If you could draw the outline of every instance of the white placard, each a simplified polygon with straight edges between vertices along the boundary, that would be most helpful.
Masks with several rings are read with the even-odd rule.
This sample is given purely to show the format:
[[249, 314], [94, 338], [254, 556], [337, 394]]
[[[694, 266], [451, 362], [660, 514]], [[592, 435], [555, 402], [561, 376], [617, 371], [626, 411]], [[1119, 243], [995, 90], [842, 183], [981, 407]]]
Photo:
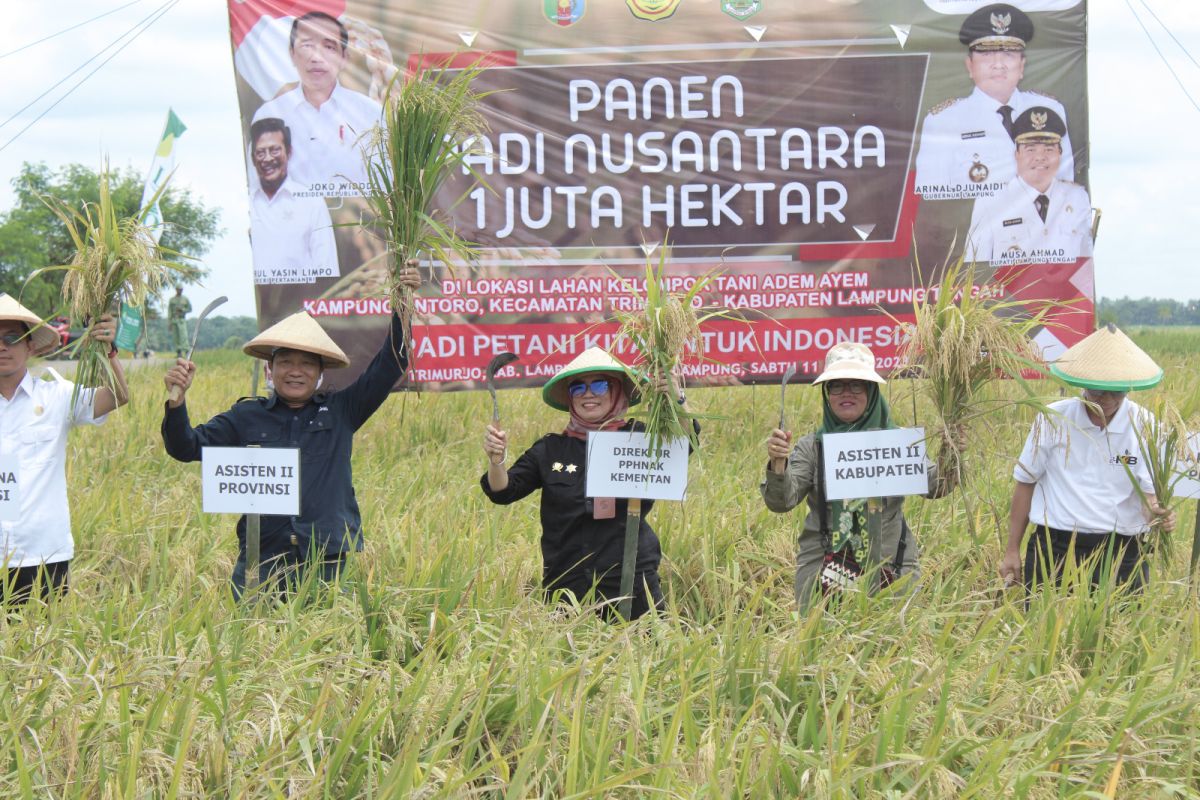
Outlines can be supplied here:
[[1179, 462], [1178, 469], [1182, 476], [1176, 485], [1174, 493], [1176, 498], [1187, 498], [1200, 499], [1200, 433], [1190, 434], [1188, 443], [1189, 457]]
[[2, 457], [0, 461], [0, 521], [9, 522], [19, 521], [20, 517], [19, 459], [15, 457]]
[[202, 455], [203, 512], [208, 513], [266, 514], [293, 516], [299, 514], [300, 500], [299, 452], [298, 448], [277, 448], [203, 447]]
[[923, 427], [823, 435], [824, 465], [827, 500], [839, 500], [928, 494], [927, 462]]
[[688, 442], [683, 438], [663, 443], [658, 459], [651, 456], [648, 436], [639, 432], [593, 432], [589, 434], [587, 448], [586, 493], [587, 497], [605, 497], [674, 500], [683, 500], [686, 492], [688, 464]]

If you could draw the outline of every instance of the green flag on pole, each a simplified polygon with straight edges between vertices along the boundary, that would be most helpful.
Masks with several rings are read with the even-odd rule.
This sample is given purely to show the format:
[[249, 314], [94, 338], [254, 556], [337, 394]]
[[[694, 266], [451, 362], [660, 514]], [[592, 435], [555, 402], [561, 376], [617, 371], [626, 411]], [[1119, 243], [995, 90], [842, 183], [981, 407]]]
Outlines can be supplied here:
[[145, 208], [162, 188], [175, 166], [175, 140], [185, 132], [186, 127], [170, 108], [162, 135], [156, 148], [154, 158], [145, 183], [141, 205], [145, 209], [144, 222], [152, 231], [156, 242], [161, 239], [163, 222], [162, 212], [156, 199], [149, 208]]
[[[157, 197], [175, 167], [175, 141], [185, 132], [186, 127], [174, 112], [169, 108], [165, 127], [155, 150], [154, 157], [144, 187], [141, 205], [143, 209], [143, 222], [151, 231], [156, 243], [160, 241], [163, 231], [163, 217]], [[131, 306], [121, 302], [119, 328], [114, 344], [118, 349], [135, 352], [144, 328], [144, 308]]]

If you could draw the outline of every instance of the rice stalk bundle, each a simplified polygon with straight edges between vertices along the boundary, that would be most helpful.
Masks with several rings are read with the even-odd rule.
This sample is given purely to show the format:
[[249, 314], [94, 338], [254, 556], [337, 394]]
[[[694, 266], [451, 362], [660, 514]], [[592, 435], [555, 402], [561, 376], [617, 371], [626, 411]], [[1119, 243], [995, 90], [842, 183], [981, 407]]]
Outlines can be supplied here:
[[[39, 198], [64, 223], [76, 252], [69, 264], [44, 268], [31, 274], [30, 279], [45, 271], [63, 271], [62, 293], [65, 305], [62, 313], [70, 318], [72, 326], [87, 327], [104, 314], [117, 312], [120, 302], [135, 306], [142, 306], [148, 298], [155, 297], [169, 282], [194, 278], [199, 273], [195, 267], [182, 261], [188, 257], [158, 247], [150, 228], [144, 224], [146, 211], [157, 203], [165, 189], [165, 184], [135, 216], [121, 217], [112, 195], [109, 169], [106, 163], [99, 173], [97, 203], [86, 202], [79, 208], [59, 198], [44, 195]], [[73, 345], [70, 355], [78, 360], [75, 384], [76, 398], [81, 387], [107, 388], [116, 392], [116, 380], [107, 356], [110, 345], [84, 336]]]
[[996, 379], [1011, 378], [1023, 386], [1027, 399], [1010, 402], [1028, 403], [1043, 411], [1047, 410], [1021, 375], [1028, 369], [1045, 373], [1039, 351], [1029, 336], [1044, 323], [1045, 307], [1030, 314], [1021, 301], [996, 299], [987, 291], [976, 292], [976, 267], [960, 258], [945, 265], [939, 291], [914, 304], [914, 322], [901, 324], [907, 337], [900, 351], [902, 369], [924, 378], [920, 386], [935, 410], [938, 419], [933, 433], [943, 444], [937, 460], [943, 476], [952, 476], [962, 485], [962, 434], [968, 422], [996, 409], [994, 402], [989, 400], [985, 388]]
[[[1174, 504], [1176, 488], [1185, 475], [1181, 468], [1189, 459], [1189, 432], [1182, 416], [1172, 403], [1160, 395], [1146, 412], [1133, 422], [1141, 461], [1149, 474], [1154, 498], [1162, 508], [1170, 510]], [[1164, 565], [1170, 562], [1172, 553], [1172, 538], [1162, 525], [1162, 518], [1156, 517], [1151, 522], [1148, 546], [1163, 557]], [[1123, 462], [1135, 492], [1149, 510], [1150, 499], [1127, 462]]]
[[653, 375], [671, 375], [684, 360], [689, 350], [703, 358], [702, 324], [710, 319], [729, 316], [723, 310], [702, 307], [697, 298], [712, 284], [717, 272], [711, 272], [696, 279], [686, 292], [676, 293], [669, 291], [670, 277], [665, 271], [670, 249], [664, 241], [657, 263], [648, 256], [645, 269], [645, 290], [644, 305], [634, 310], [616, 312], [614, 316], [619, 325], [617, 341], [627, 341], [634, 353], [633, 377], [643, 402], [629, 416], [643, 420], [650, 448], [656, 454], [660, 453], [663, 444], [680, 438], [686, 438], [694, 449], [700, 445], [692, 422], [701, 416], [687, 410], [665, 389], [656, 388]]
[[461, 70], [425, 69], [403, 81], [403, 73], [396, 75], [385, 103], [382, 126], [377, 127], [365, 151], [367, 182], [366, 200], [375, 218], [367, 226], [382, 228], [388, 247], [391, 306], [403, 317], [405, 342], [411, 358], [413, 291], [399, 283], [399, 274], [408, 260], [429, 257], [450, 266], [453, 258], [470, 262], [478, 256], [476, 246], [458, 234], [449, 223], [444, 209], [434, 209], [435, 196], [455, 171], [465, 168], [475, 180], [452, 205], [457, 205], [481, 180], [464, 160], [479, 149], [476, 141], [489, 129], [477, 106], [488, 93], [475, 92], [470, 85], [482, 70], [478, 65]]

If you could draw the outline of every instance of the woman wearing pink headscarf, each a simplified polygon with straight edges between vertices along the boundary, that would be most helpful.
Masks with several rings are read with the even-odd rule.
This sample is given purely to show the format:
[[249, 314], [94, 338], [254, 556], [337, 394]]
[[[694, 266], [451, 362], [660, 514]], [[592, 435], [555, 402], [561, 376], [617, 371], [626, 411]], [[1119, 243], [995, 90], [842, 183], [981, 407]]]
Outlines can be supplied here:
[[[587, 433], [592, 432], [642, 430], [642, 424], [625, 419], [628, 408], [639, 401], [627, 369], [601, 348], [589, 348], [553, 377], [543, 388], [543, 399], [550, 407], [569, 412], [570, 418], [563, 432], [544, 435], [506, 469], [507, 433], [489, 424], [483, 443], [489, 467], [481, 479], [482, 490], [494, 504], [508, 505], [540, 489], [541, 548], [543, 557], [543, 588], [548, 599], [561, 591], [581, 600], [594, 592], [595, 600], [607, 602], [605, 616], [609, 617], [618, 598], [627, 504], [625, 499], [585, 497]], [[658, 574], [661, 552], [658, 539], [646, 521], [653, 502], [643, 501], [637, 556], [631, 619], [663, 604]], [[673, 391], [683, 403], [683, 394]]]

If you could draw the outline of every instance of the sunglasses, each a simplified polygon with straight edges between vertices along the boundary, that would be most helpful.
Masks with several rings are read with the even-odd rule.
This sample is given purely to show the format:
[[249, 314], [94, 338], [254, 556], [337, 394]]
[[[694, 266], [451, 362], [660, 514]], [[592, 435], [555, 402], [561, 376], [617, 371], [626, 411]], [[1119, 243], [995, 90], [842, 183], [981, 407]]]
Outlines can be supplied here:
[[825, 384], [829, 395], [839, 395], [848, 393], [855, 395], [864, 395], [867, 391], [867, 384], [861, 381], [847, 380], [835, 380]]
[[593, 395], [598, 397], [606, 395], [609, 389], [610, 383], [609, 379], [605, 378], [598, 378], [588, 382], [582, 381], [571, 383], [568, 388], [569, 397], [575, 398], [582, 397], [590, 390]]
[[11, 333], [0, 336], [0, 342], [3, 342], [7, 346], [11, 347], [16, 345], [25, 340], [25, 334], [20, 334]]

